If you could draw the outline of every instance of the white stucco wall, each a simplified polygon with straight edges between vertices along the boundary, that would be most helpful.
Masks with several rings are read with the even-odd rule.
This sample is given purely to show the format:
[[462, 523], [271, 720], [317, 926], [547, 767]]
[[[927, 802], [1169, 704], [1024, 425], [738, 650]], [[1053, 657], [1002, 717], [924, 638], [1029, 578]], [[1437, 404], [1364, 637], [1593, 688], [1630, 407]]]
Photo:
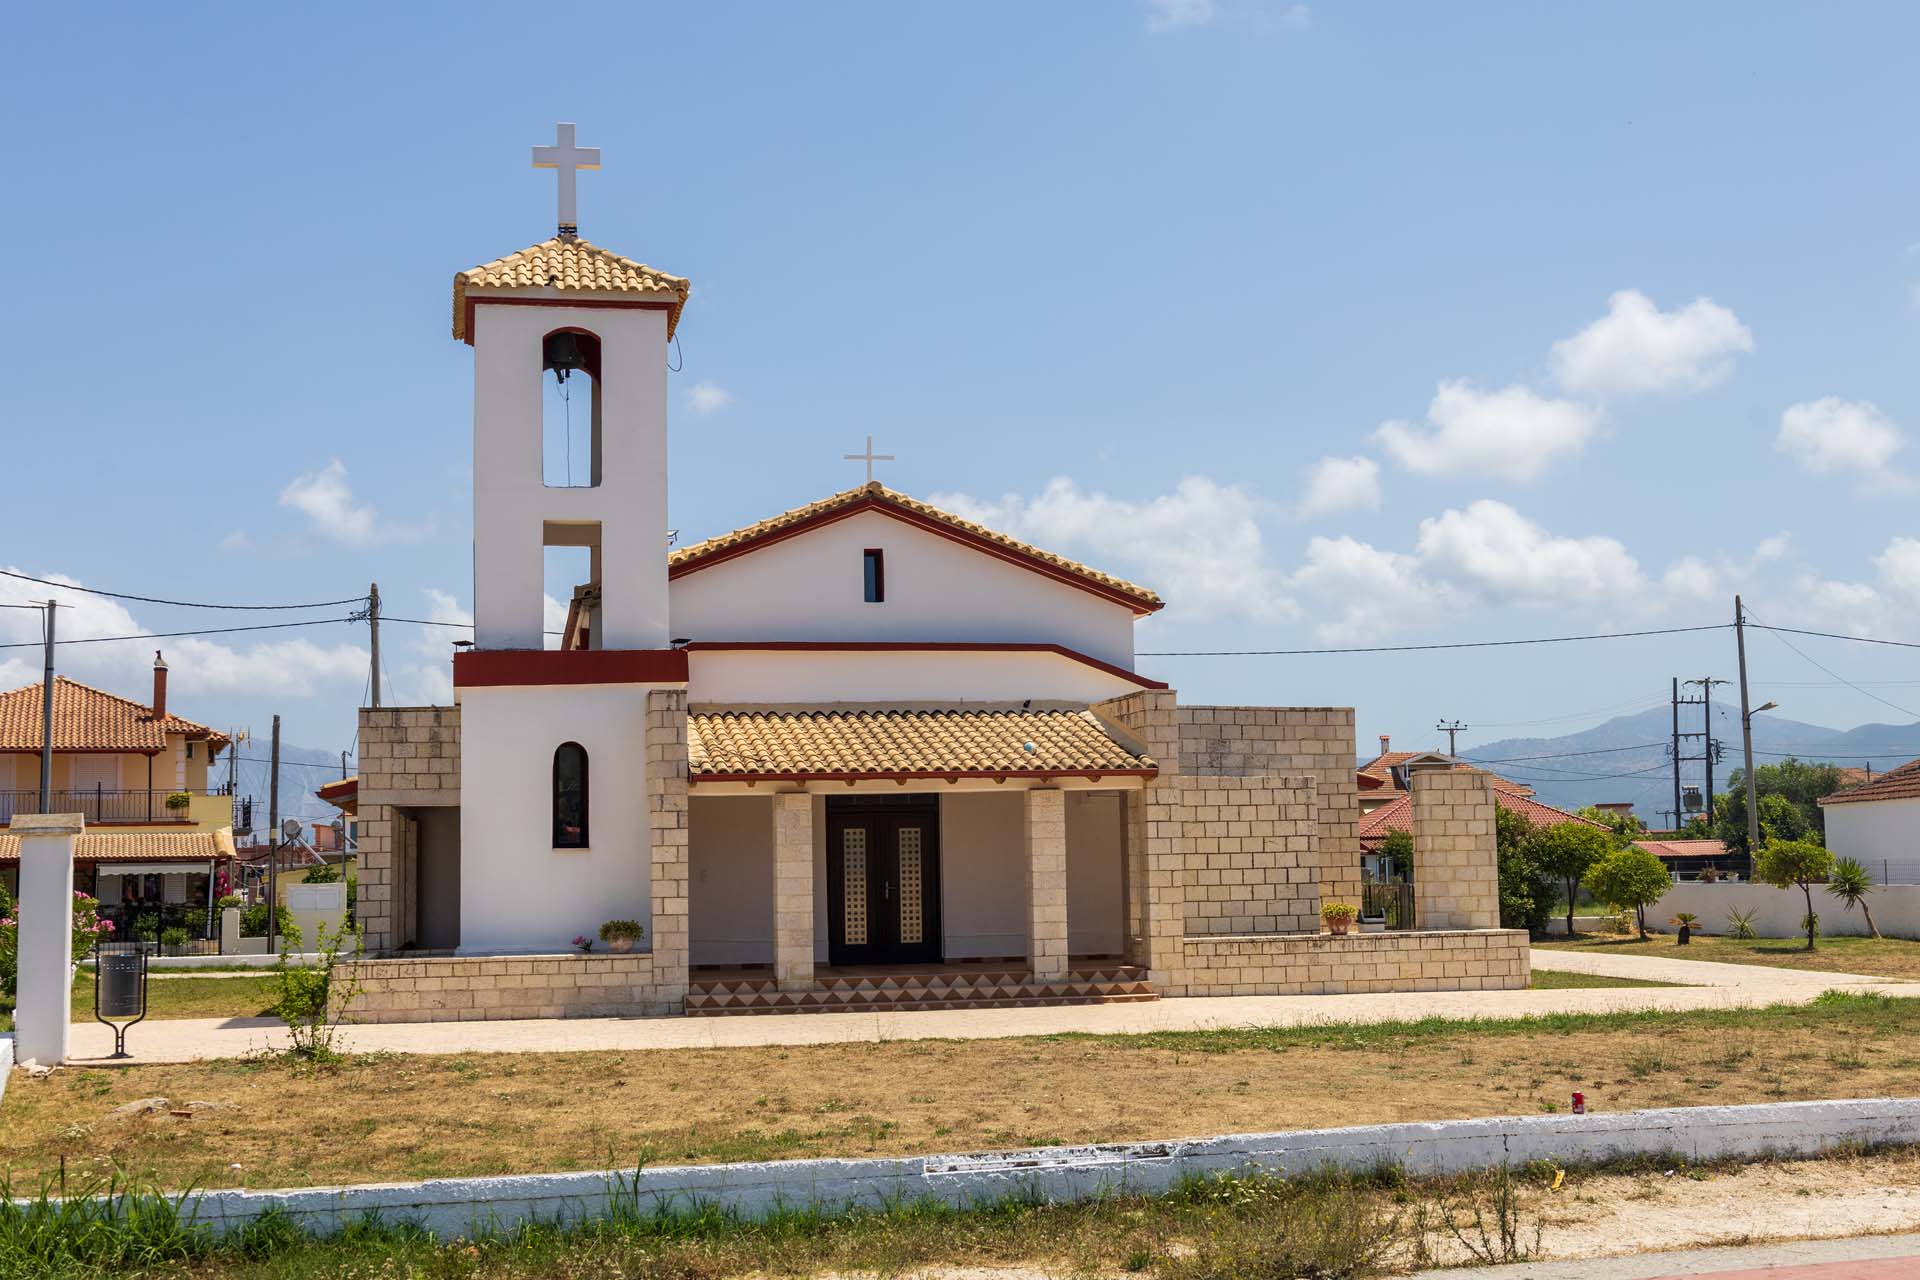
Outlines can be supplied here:
[[690, 655], [689, 702], [708, 705], [786, 703], [877, 702], [943, 703], [1044, 701], [1088, 704], [1138, 691], [1140, 685], [1064, 655], [1045, 652], [695, 650]]
[[[1675, 884], [1657, 905], [1647, 908], [1648, 923], [1669, 930], [1668, 922], [1677, 912], [1688, 911], [1700, 916], [1705, 933], [1726, 934], [1728, 909], [1753, 912], [1753, 925], [1760, 937], [1787, 938], [1804, 935], [1801, 922], [1806, 910], [1806, 898], [1798, 887], [1783, 890], [1760, 884], [1701, 883], [1690, 881]], [[1882, 935], [1920, 940], [1920, 885], [1880, 885], [1866, 900]], [[1859, 910], [1849, 911], [1820, 884], [1813, 889], [1814, 908], [1824, 935], [1866, 935], [1865, 921]]]
[[1885, 861], [1913, 863], [1920, 860], [1920, 798], [1829, 805], [1824, 808], [1827, 847], [1838, 856], [1851, 856], [1869, 865]]
[[[1131, 669], [1134, 614], [1130, 609], [870, 510], [689, 574], [669, 584], [674, 635], [695, 640], [911, 640], [1054, 642]], [[863, 550], [878, 547], [885, 552], [885, 602], [864, 602]]]
[[695, 794], [690, 801], [690, 963], [698, 965], [772, 964], [773, 958], [772, 803], [766, 796], [704, 797]]
[[[645, 787], [645, 684], [469, 688], [461, 690], [461, 952], [565, 951], [576, 933], [592, 934], [607, 919], [650, 919], [650, 858]], [[551, 771], [554, 748], [569, 740], [582, 744], [589, 757], [589, 849], [552, 848]]]
[[[542, 649], [545, 522], [599, 522], [602, 553], [603, 606], [597, 646], [611, 648], [662, 648], [669, 640], [665, 573], [667, 465], [666, 312], [656, 311], [482, 304], [474, 312], [475, 405], [473, 467], [476, 643], [482, 648]], [[597, 393], [602, 422], [602, 482], [598, 487], [548, 488], [542, 474], [542, 338], [567, 326], [591, 331], [601, 340], [603, 375]]]
[[1119, 955], [1124, 953], [1123, 859], [1124, 797], [1116, 792], [1068, 792], [1066, 808], [1068, 844], [1067, 854], [1069, 949], [1071, 955]]
[[1025, 807], [1021, 792], [946, 795], [941, 800], [941, 878], [944, 957], [955, 960], [982, 957], [1024, 956], [1027, 947], [1025, 902], [1026, 886], [1024, 839]]

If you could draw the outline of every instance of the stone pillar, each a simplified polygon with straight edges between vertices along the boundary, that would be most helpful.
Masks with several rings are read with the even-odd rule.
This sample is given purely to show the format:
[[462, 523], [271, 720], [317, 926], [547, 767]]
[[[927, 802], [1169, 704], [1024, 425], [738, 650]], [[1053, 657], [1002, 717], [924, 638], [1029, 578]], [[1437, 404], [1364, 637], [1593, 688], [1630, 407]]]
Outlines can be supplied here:
[[777, 984], [783, 991], [807, 991], [814, 984], [814, 854], [812, 797], [804, 792], [788, 792], [772, 796], [773, 856], [774, 961]]
[[1490, 776], [1478, 771], [1440, 766], [1414, 769], [1411, 780], [1416, 928], [1421, 930], [1498, 928], [1499, 904], [1495, 804]]
[[1159, 772], [1139, 790], [1127, 792], [1124, 834], [1124, 894], [1126, 909], [1128, 963], [1149, 969], [1151, 980], [1159, 984], [1183, 964], [1185, 899], [1175, 855], [1179, 811], [1176, 781], [1182, 771], [1175, 691], [1144, 690], [1095, 705], [1091, 710], [1140, 746]]
[[238, 955], [241, 948], [241, 910], [235, 907], [222, 908], [220, 915], [220, 954], [225, 955]]
[[1028, 963], [1033, 981], [1064, 981], [1068, 971], [1067, 858], [1065, 792], [1052, 788], [1034, 788], [1025, 792], [1025, 842], [1027, 877]]
[[18, 913], [17, 1002], [14, 1016], [16, 1060], [50, 1066], [65, 1063], [68, 1054], [70, 1006], [73, 971], [72, 928], [74, 893], [74, 842], [85, 826], [81, 814], [15, 815], [10, 829], [19, 839], [20, 857]]
[[688, 983], [689, 953], [689, 871], [687, 697], [684, 689], [654, 689], [647, 694], [646, 731], [646, 793], [648, 806], [651, 874], [651, 914], [650, 929], [656, 996], [660, 1002], [678, 1008], [684, 1001]]

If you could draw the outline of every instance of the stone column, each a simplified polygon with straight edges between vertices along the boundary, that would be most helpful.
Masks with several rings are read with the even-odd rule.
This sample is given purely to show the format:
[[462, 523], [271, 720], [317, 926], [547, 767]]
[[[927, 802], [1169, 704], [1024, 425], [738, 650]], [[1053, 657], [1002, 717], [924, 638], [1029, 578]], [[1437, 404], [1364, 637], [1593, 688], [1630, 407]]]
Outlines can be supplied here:
[[1499, 924], [1499, 904], [1495, 804], [1490, 777], [1482, 772], [1445, 767], [1415, 768], [1411, 777], [1416, 929], [1496, 929]]
[[16, 1060], [50, 1066], [64, 1063], [68, 1057], [70, 1006], [73, 970], [72, 937], [75, 839], [85, 827], [81, 814], [16, 815], [10, 829], [19, 838], [20, 856], [18, 915], [17, 1002], [14, 1018]]
[[646, 781], [651, 861], [651, 938], [656, 1002], [678, 1008], [687, 992], [689, 961], [689, 871], [687, 701], [685, 689], [658, 689], [648, 692], [646, 719]]
[[1159, 772], [1139, 790], [1126, 793], [1124, 862], [1128, 963], [1147, 968], [1155, 984], [1166, 983], [1182, 965], [1185, 899], [1175, 848], [1178, 830], [1177, 780], [1182, 770], [1176, 694], [1171, 690], [1145, 690], [1095, 705], [1091, 710], [1140, 745]]
[[814, 984], [814, 854], [812, 797], [803, 791], [772, 796], [773, 856], [774, 961], [777, 984], [783, 991], [807, 991]]
[[1064, 981], [1068, 970], [1068, 945], [1065, 792], [1051, 788], [1034, 788], [1025, 792], [1025, 842], [1027, 878], [1028, 962], [1034, 981]]

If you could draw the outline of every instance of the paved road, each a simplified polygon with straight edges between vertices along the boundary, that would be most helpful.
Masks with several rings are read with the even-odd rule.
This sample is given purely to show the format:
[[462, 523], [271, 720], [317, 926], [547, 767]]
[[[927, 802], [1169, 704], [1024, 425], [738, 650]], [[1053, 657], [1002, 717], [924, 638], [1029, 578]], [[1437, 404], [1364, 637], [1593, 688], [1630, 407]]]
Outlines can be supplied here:
[[1908, 1234], [1693, 1250], [1604, 1258], [1451, 1269], [1419, 1273], [1410, 1280], [1703, 1280], [1913, 1280], [1920, 1275], [1920, 1235]]
[[[583, 1019], [392, 1024], [350, 1028], [344, 1033], [348, 1050], [424, 1053], [596, 1051], [833, 1043], [931, 1038], [976, 1039], [1067, 1033], [1116, 1033], [1373, 1022], [1436, 1017], [1455, 1019], [1504, 1018], [1566, 1012], [1747, 1007], [1810, 1001], [1829, 989], [1850, 989], [1920, 997], [1920, 984], [1894, 984], [1873, 977], [1627, 956], [1534, 950], [1535, 967], [1695, 984], [1686, 987], [1169, 999], [1148, 1003], [1035, 1009], [774, 1015], [728, 1018]], [[153, 1062], [235, 1057], [284, 1044], [284, 1032], [273, 1019], [153, 1020], [134, 1027], [127, 1039], [137, 1061]], [[73, 1025], [74, 1060], [104, 1059], [112, 1050], [111, 1032], [95, 1022]]]

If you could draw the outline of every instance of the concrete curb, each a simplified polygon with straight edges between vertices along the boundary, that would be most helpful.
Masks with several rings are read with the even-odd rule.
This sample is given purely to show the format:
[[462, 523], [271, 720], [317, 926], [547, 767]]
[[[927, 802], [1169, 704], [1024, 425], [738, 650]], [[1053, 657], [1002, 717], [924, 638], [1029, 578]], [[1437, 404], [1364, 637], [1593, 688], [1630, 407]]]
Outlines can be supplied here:
[[205, 1192], [187, 1204], [196, 1220], [226, 1231], [276, 1209], [321, 1234], [372, 1212], [388, 1222], [410, 1220], [444, 1238], [507, 1228], [529, 1221], [574, 1222], [629, 1208], [645, 1214], [717, 1205], [753, 1219], [776, 1209], [875, 1207], [926, 1200], [976, 1207], [1018, 1196], [1068, 1202], [1116, 1192], [1157, 1193], [1197, 1175], [1261, 1171], [1293, 1176], [1331, 1166], [1357, 1172], [1394, 1164], [1417, 1176], [1456, 1173], [1540, 1159], [1573, 1164], [1631, 1155], [1674, 1155], [1695, 1161], [1762, 1154], [1814, 1155], [1841, 1144], [1920, 1144], [1920, 1098], [1808, 1102], [1652, 1110], [1608, 1115], [1497, 1118], [933, 1157], [805, 1160], [443, 1180], [290, 1190]]

